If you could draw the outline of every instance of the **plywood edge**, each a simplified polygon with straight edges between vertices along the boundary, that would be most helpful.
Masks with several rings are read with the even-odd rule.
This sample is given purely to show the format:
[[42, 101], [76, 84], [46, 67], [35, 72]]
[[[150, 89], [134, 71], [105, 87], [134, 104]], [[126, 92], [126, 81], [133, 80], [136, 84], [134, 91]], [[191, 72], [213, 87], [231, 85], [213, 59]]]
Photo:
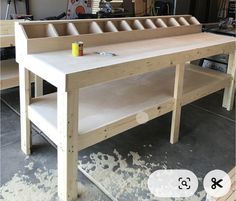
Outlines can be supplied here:
[[[181, 17], [188, 18], [192, 17], [192, 15], [185, 14], [187, 15], [173, 15], [161, 16], [157, 16], [139, 17], [132, 17], [114, 18], [104, 18], [96, 19], [97, 22], [103, 22], [109, 20], [114, 21], [127, 20], [131, 20], [140, 19], [140, 20], [149, 18], [150, 19], [154, 19], [158, 18], [167, 19], [171, 17], [177, 18]], [[66, 23], [70, 22], [75, 23], [79, 21], [82, 22], [91, 22], [95, 20], [93, 19], [74, 19], [70, 20], [57, 20], [39, 21], [30, 21], [18, 22], [22, 25], [29, 25], [38, 23], [38, 24], [59, 23]]]

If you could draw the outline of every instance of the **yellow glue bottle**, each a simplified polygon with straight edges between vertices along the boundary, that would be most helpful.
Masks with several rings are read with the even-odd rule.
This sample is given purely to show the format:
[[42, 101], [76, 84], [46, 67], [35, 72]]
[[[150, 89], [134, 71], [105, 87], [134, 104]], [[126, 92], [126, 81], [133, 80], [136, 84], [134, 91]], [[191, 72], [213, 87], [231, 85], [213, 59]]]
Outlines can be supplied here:
[[77, 42], [73, 42], [72, 45], [72, 54], [74, 57], [78, 57], [79, 55], [79, 44]]

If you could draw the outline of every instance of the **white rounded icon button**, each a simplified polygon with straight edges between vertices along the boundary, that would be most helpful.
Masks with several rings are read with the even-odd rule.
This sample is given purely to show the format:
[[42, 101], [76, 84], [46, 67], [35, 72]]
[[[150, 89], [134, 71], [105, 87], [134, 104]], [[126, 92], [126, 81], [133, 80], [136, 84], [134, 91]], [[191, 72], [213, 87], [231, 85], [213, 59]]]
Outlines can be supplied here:
[[228, 175], [228, 174], [221, 170], [212, 170], [214, 171], [210, 171], [205, 177], [203, 183], [205, 191], [211, 196], [216, 198], [221, 197], [225, 195], [229, 192], [231, 185], [231, 181], [229, 176]]
[[168, 170], [158, 170], [154, 172], [149, 176], [148, 183], [148, 187], [151, 193], [155, 195], [157, 197], [167, 198], [174, 197], [176, 198], [181, 197], [189, 197], [193, 195], [197, 191], [198, 185], [198, 180], [195, 174], [192, 172], [188, 170], [177, 170], [172, 169]]

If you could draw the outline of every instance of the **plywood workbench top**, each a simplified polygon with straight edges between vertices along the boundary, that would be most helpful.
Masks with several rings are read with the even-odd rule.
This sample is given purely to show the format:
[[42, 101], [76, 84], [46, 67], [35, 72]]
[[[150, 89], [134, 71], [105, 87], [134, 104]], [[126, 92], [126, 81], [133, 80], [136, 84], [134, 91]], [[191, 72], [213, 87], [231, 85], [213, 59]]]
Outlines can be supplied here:
[[[47, 68], [48, 72], [64, 74], [65, 75], [73, 73], [96, 69], [102, 67], [107, 67], [121, 63], [132, 62], [130, 61], [140, 60], [160, 56], [170, 55], [175, 53], [179, 53], [217, 45], [235, 42], [235, 38], [233, 38], [207, 33], [198, 33], [196, 34], [192, 34], [180, 36], [163, 38], [130, 42], [100, 46], [86, 48], [86, 43], [84, 51], [85, 56], [81, 57], [73, 57], [70, 50], [51, 52], [40, 53], [28, 55], [24, 58], [24, 62], [28, 63], [28, 62], [36, 64], [34, 65], [30, 65], [31, 70], [40, 66], [40, 68]], [[103, 52], [103, 51], [117, 54], [117, 56], [104, 56], [93, 53], [95, 52]]]

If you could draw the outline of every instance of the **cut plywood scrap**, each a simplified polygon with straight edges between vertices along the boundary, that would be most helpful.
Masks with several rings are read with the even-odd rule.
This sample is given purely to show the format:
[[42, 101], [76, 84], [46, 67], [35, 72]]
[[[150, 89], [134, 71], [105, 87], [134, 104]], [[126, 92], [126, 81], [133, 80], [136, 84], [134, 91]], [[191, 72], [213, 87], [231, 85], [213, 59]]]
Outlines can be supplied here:
[[[135, 126], [138, 124], [135, 118], [137, 114], [144, 111], [148, 114], [149, 120], [159, 116], [172, 110], [173, 108], [173, 95], [175, 69], [172, 67], [138, 76], [131, 77], [129, 78], [96, 85], [80, 89], [79, 106], [79, 129], [81, 145], [79, 146], [84, 148]], [[210, 76], [207, 74], [213, 70], [208, 70], [206, 74], [204, 69], [190, 65], [186, 69], [184, 81], [184, 105], [191, 101], [201, 98], [205, 92], [212, 93], [221, 89], [228, 84], [229, 78], [226, 74], [218, 73], [218, 76]], [[57, 145], [57, 136], [55, 136], [57, 128], [57, 122], [56, 117], [57, 113], [56, 94], [52, 94], [34, 99], [29, 107], [29, 118], [44, 132], [45, 132], [52, 141]], [[47, 115], [45, 115], [45, 111], [47, 111]], [[192, 66], [195, 69], [192, 71]], [[161, 83], [167, 83], [164, 85]]]

